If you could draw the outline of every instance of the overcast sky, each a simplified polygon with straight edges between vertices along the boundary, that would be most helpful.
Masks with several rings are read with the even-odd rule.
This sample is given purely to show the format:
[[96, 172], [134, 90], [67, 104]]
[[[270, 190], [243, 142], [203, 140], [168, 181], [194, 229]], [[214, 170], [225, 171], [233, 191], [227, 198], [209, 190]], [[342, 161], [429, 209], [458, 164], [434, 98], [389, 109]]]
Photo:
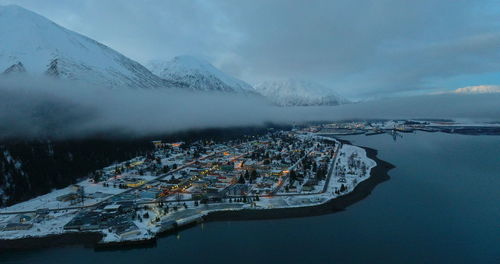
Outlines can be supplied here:
[[312, 80], [331, 87], [339, 93], [350, 98], [362, 98], [404, 94], [424, 93], [467, 86], [489, 84], [500, 84], [500, 2], [492, 0], [372, 0], [329, 0], [325, 1], [257, 0], [198, 1], [182, 0], [173, 1], [157, 0], [136, 1], [132, 0], [81, 0], [77, 1], [47, 0], [0, 0], [0, 4], [17, 4], [40, 14], [67, 28], [88, 36], [142, 63], [155, 59], [169, 59], [176, 55], [187, 54], [201, 56], [223, 70], [252, 84], [262, 81], [292, 77]]

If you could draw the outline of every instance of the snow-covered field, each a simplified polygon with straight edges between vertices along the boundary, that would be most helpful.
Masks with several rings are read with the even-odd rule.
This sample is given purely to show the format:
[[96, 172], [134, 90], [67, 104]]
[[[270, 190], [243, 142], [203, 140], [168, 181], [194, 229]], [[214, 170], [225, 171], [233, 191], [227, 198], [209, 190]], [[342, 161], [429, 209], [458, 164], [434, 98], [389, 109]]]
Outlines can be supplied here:
[[[4, 231], [6, 230], [0, 232], [0, 239], [16, 239], [30, 237], [42, 237], [44, 236], [61, 234], [65, 232], [63, 228], [66, 223], [67, 223], [77, 214], [78, 210], [65, 210], [61, 211], [55, 212], [49, 214], [49, 219], [41, 220], [38, 222], [36, 218], [33, 222], [33, 227], [27, 230], [20, 230]], [[17, 217], [14, 215], [0, 215], [0, 222], [7, 222], [11, 219]]]
[[[55, 209], [71, 207], [77, 207], [83, 205], [80, 203], [72, 204], [69, 202], [58, 201], [56, 197], [74, 192], [71, 185], [67, 187], [62, 189], [54, 190], [48, 194], [42, 195], [27, 201], [23, 202], [7, 207], [0, 209], [0, 213], [16, 212], [23, 211], [34, 211], [38, 209]], [[126, 190], [117, 188], [109, 187], [105, 187], [101, 184], [95, 184], [87, 179], [84, 180], [79, 182], [78, 181], [77, 185], [83, 187], [85, 191], [86, 195], [100, 193], [107, 196], [117, 194]], [[101, 201], [107, 197], [100, 197], [102, 198], [85, 199], [84, 206], [88, 206], [96, 203]]]

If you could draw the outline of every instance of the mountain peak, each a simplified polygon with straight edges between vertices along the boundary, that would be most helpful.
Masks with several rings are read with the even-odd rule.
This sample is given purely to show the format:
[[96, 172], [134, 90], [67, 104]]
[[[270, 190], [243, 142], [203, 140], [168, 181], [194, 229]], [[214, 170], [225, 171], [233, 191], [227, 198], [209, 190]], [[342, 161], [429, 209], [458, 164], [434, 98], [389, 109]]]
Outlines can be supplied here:
[[298, 106], [321, 105], [336, 105], [349, 102], [347, 100], [341, 97], [331, 89], [322, 85], [311, 81], [292, 78], [281, 80], [267, 81], [255, 86], [256, 91], [267, 97], [279, 105], [284, 106]]
[[248, 84], [229, 75], [224, 73], [208, 62], [200, 58], [188, 55], [175, 56], [171, 61], [164, 61], [156, 60], [149, 63], [148, 66], [151, 71], [167, 81], [181, 83], [193, 90], [204, 91], [240, 92], [253, 92], [253, 88]]
[[9, 4], [7, 5], [0, 5], [0, 15], [11, 14], [27, 13], [31, 14], [35, 14], [35, 13], [29, 10], [17, 5], [13, 4]]
[[194, 56], [188, 55], [180, 55], [182, 56], [177, 56], [168, 61], [162, 60], [154, 60], [147, 64], [149, 69], [154, 73], [160, 76], [160, 77], [165, 74], [168, 74], [168, 72], [173, 72], [184, 73], [189, 72], [212, 73], [218, 71], [215, 67], [205, 60]]
[[164, 82], [141, 65], [106, 46], [96, 41], [58, 25], [47, 18], [21, 7], [14, 5], [0, 6], [0, 72], [3, 72], [16, 63], [21, 63], [28, 75], [42, 75], [53, 70], [55, 59], [57, 63], [57, 70], [62, 78], [67, 78], [93, 85], [111, 87], [155, 88], [164, 86]]

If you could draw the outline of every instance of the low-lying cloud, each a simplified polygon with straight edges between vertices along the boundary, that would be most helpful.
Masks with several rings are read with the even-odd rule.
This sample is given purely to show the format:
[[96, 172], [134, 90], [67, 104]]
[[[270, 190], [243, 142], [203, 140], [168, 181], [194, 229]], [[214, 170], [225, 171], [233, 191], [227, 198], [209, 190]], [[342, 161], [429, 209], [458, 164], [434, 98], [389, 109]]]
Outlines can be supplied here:
[[483, 94], [496, 93], [500, 93], [500, 86], [496, 85], [478, 85], [476, 86], [469, 86], [460, 88], [450, 91], [450, 93], [463, 94]]
[[199, 93], [168, 89], [162, 90], [102, 89], [69, 82], [55, 81], [47, 79], [15, 79], [0, 80], [0, 138], [20, 137], [25, 138], [42, 137], [57, 138], [80, 137], [97, 134], [124, 136], [140, 136], [152, 134], [170, 133], [190, 129], [244, 126], [259, 126], [269, 122], [281, 124], [287, 124], [311, 121], [326, 121], [344, 119], [401, 118], [466, 118], [476, 120], [498, 120], [500, 116], [500, 94], [489, 94], [467, 95], [447, 94], [388, 99], [338, 106], [284, 108], [271, 105], [268, 101], [261, 97], [244, 95], [213, 93]]

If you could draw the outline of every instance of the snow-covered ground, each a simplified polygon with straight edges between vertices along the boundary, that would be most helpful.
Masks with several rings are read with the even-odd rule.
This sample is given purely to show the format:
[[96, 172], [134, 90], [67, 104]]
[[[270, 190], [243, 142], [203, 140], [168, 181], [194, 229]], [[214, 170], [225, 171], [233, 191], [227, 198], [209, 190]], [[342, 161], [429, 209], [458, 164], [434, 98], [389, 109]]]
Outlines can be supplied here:
[[[34, 211], [38, 209], [55, 209], [82, 206], [82, 203], [71, 204], [70, 202], [58, 201], [57, 197], [74, 192], [72, 185], [62, 189], [54, 190], [52, 192], [45, 194], [24, 202], [0, 209], [0, 213], [16, 212], [21, 211]], [[83, 206], [91, 205], [106, 199], [106, 195], [108, 196], [120, 193], [126, 190], [122, 189], [110, 187], [105, 187], [101, 184], [92, 183], [89, 179], [85, 179], [75, 184], [82, 187], [87, 195], [98, 193], [103, 194], [101, 198], [90, 199], [86, 198]]]
[[[78, 210], [62, 210], [64, 211], [52, 212], [44, 220], [35, 218], [32, 222], [33, 226], [27, 230], [18, 230], [6, 231], [4, 230], [0, 232], [0, 239], [16, 239], [30, 237], [42, 237], [44, 236], [61, 234], [68, 231], [63, 230], [63, 226], [67, 223], [77, 214]], [[15, 215], [0, 215], [0, 222], [7, 222], [12, 221], [13, 218], [18, 217]], [[35, 217], [32, 213], [28, 215]]]

